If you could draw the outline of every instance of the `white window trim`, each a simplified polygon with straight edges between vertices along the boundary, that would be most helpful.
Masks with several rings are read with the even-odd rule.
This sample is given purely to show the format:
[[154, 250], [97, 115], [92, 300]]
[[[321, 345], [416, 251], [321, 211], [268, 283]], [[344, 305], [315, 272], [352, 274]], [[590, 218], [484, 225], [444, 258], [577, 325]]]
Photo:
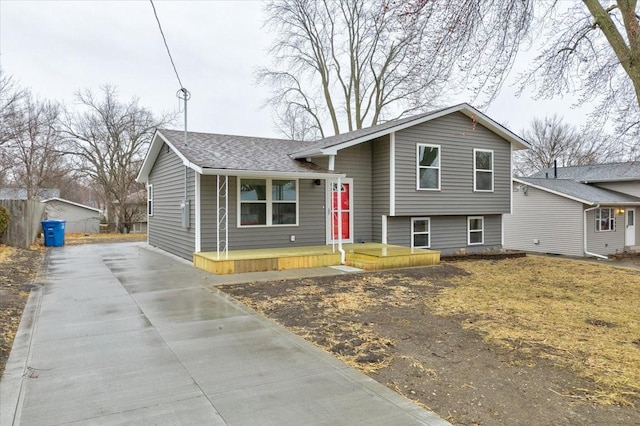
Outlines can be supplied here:
[[[494, 187], [495, 165], [495, 155], [493, 150], [485, 149], [473, 149], [473, 188], [474, 192], [487, 192], [489, 193], [494, 192]], [[491, 159], [492, 169], [477, 169], [476, 164], [476, 152], [487, 152], [491, 153]], [[481, 189], [477, 189], [477, 185], [476, 178], [478, 171], [483, 172], [491, 172], [491, 190]]]
[[153, 188], [153, 184], [148, 184], [147, 187], [147, 216], [151, 218], [154, 214], [154, 202], [153, 197], [154, 199]]
[[[299, 191], [299, 180], [297, 179], [264, 178], [250, 177], [237, 177], [237, 228], [254, 228], [277, 227], [295, 227], [299, 225], [299, 206], [300, 202]], [[296, 208], [296, 220], [295, 224], [272, 224], [273, 215], [272, 184], [272, 180], [293, 180], [296, 184], [296, 198], [295, 202]], [[241, 206], [243, 202], [246, 203], [266, 203], [266, 224], [252, 225], [241, 225]], [[242, 179], [265, 180], [267, 188], [266, 191], [266, 200], [241, 201], [241, 183]], [[276, 203], [287, 203], [284, 201], [276, 201]], [[291, 200], [288, 203], [293, 203]]]
[[[431, 248], [431, 224], [430, 217], [411, 217], [411, 248]], [[428, 237], [428, 246], [420, 246], [418, 247], [414, 246], [414, 235], [422, 235], [427, 233]], [[415, 221], [420, 221], [418, 220], [427, 221], [428, 225], [426, 232], [415, 232], [414, 227]]]
[[[421, 143], [416, 143], [416, 189], [420, 191], [441, 191], [442, 167], [442, 150], [440, 145], [429, 144]], [[437, 188], [420, 188], [420, 168], [438, 169], [438, 184]], [[424, 166], [420, 166], [420, 147], [438, 148], [438, 155], [439, 163], [438, 167]]]
[[[595, 210], [594, 214], [595, 228], [595, 232], [616, 232], [616, 220], [615, 209], [610, 207], [603, 207]], [[610, 214], [609, 219], [610, 229], [606, 229], [604, 230], [600, 229], [601, 221], [599, 212], [603, 210], [609, 210]]]
[[[485, 233], [484, 224], [484, 216], [468, 216], [467, 219], [467, 245], [471, 246], [472, 245], [483, 245], [484, 243], [484, 231]], [[478, 230], [471, 230], [470, 225], [471, 221], [476, 219], [480, 219], [482, 224], [482, 228]], [[471, 232], [481, 232], [481, 236], [482, 236], [481, 242], [472, 243], [471, 240]]]

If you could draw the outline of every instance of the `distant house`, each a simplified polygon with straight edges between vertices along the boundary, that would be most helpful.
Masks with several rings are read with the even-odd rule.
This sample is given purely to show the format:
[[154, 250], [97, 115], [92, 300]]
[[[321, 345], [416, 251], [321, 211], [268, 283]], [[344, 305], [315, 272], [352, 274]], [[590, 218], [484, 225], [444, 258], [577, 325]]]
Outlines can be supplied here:
[[372, 242], [452, 252], [463, 249], [470, 252], [502, 248], [503, 215], [510, 213], [511, 197], [511, 152], [529, 147], [525, 141], [471, 106], [463, 104], [311, 142], [189, 132], [186, 145], [181, 131], [157, 129], [137, 179], [148, 186], [148, 240], [151, 245], [188, 259], [196, 252], [215, 251], [223, 246], [230, 250], [293, 247], [346, 243]]
[[636, 216], [640, 209], [640, 163], [630, 162], [571, 167], [544, 170], [528, 178], [514, 178], [512, 184], [513, 201], [512, 214], [504, 216], [505, 248], [577, 256], [605, 257], [609, 255], [637, 249], [640, 242], [640, 226], [636, 226]]
[[[127, 219], [126, 223], [119, 224], [118, 228], [121, 232], [132, 233], [147, 233], [147, 192], [145, 188], [131, 193], [126, 197], [125, 202], [127, 214]], [[117, 200], [113, 202], [114, 213], [108, 215], [110, 221], [112, 221], [119, 217], [120, 209], [120, 204]]]
[[96, 233], [100, 232], [100, 222], [102, 211], [96, 208], [84, 205], [60, 198], [52, 198], [41, 201], [46, 205], [45, 210], [45, 217], [48, 219], [60, 219], [66, 221], [65, 228], [65, 233]]

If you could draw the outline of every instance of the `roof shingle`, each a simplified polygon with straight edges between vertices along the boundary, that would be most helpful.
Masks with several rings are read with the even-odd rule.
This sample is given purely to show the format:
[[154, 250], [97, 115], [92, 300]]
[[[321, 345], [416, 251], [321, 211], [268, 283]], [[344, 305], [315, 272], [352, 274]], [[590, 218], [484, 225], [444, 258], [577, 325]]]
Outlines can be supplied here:
[[192, 163], [202, 168], [231, 170], [305, 173], [314, 172], [330, 173], [329, 171], [313, 163], [302, 160], [293, 159], [288, 154], [297, 150], [304, 149], [318, 145], [318, 142], [307, 142], [265, 138], [191, 132], [187, 132], [187, 146], [184, 145], [184, 131], [158, 129], [159, 133], [163, 136], [183, 155]]
[[599, 204], [640, 204], [640, 198], [625, 194], [581, 183], [571, 179], [535, 178], [516, 178], [524, 182], [578, 199], [585, 201], [592, 205]]
[[[623, 163], [619, 163], [599, 164], [582, 166], [562, 167], [557, 167], [557, 178], [562, 179], [570, 179], [581, 182], [627, 181], [632, 180], [640, 180], [640, 162], [627, 162]], [[544, 178], [545, 176], [554, 177], [554, 168], [551, 167], [531, 175], [532, 178]]]

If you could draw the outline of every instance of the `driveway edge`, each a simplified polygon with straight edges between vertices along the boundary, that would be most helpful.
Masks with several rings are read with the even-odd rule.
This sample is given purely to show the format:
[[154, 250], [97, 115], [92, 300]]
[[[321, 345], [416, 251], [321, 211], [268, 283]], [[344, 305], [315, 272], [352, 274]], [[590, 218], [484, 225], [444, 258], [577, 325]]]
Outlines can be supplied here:
[[39, 314], [43, 288], [41, 277], [46, 273], [45, 268], [49, 261], [49, 252], [47, 252], [34, 283], [38, 286], [32, 289], [27, 300], [12, 347], [0, 384], [0, 426], [20, 425], [21, 408], [23, 400], [23, 388], [28, 372], [28, 365], [31, 355], [31, 348]]

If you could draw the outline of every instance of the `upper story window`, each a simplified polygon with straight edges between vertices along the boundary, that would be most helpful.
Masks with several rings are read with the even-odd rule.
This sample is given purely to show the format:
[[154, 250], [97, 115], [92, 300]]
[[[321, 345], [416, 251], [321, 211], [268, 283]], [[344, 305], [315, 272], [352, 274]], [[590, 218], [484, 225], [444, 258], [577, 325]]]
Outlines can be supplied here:
[[595, 219], [596, 231], [600, 232], [611, 231], [615, 231], [616, 227], [615, 217], [615, 213], [613, 208], [600, 208], [595, 210]]
[[440, 170], [441, 164], [441, 149], [439, 145], [417, 144], [417, 189], [430, 190], [440, 190], [441, 176]]
[[153, 185], [148, 183], [147, 188], [147, 212], [148, 216], [153, 216], [153, 209], [154, 205], [153, 200], [154, 195], [153, 194]]
[[239, 226], [263, 226], [298, 225], [297, 193], [297, 180], [257, 179], [239, 178]]
[[473, 149], [474, 157], [474, 191], [478, 191], [493, 192], [494, 188], [494, 155], [493, 150]]

